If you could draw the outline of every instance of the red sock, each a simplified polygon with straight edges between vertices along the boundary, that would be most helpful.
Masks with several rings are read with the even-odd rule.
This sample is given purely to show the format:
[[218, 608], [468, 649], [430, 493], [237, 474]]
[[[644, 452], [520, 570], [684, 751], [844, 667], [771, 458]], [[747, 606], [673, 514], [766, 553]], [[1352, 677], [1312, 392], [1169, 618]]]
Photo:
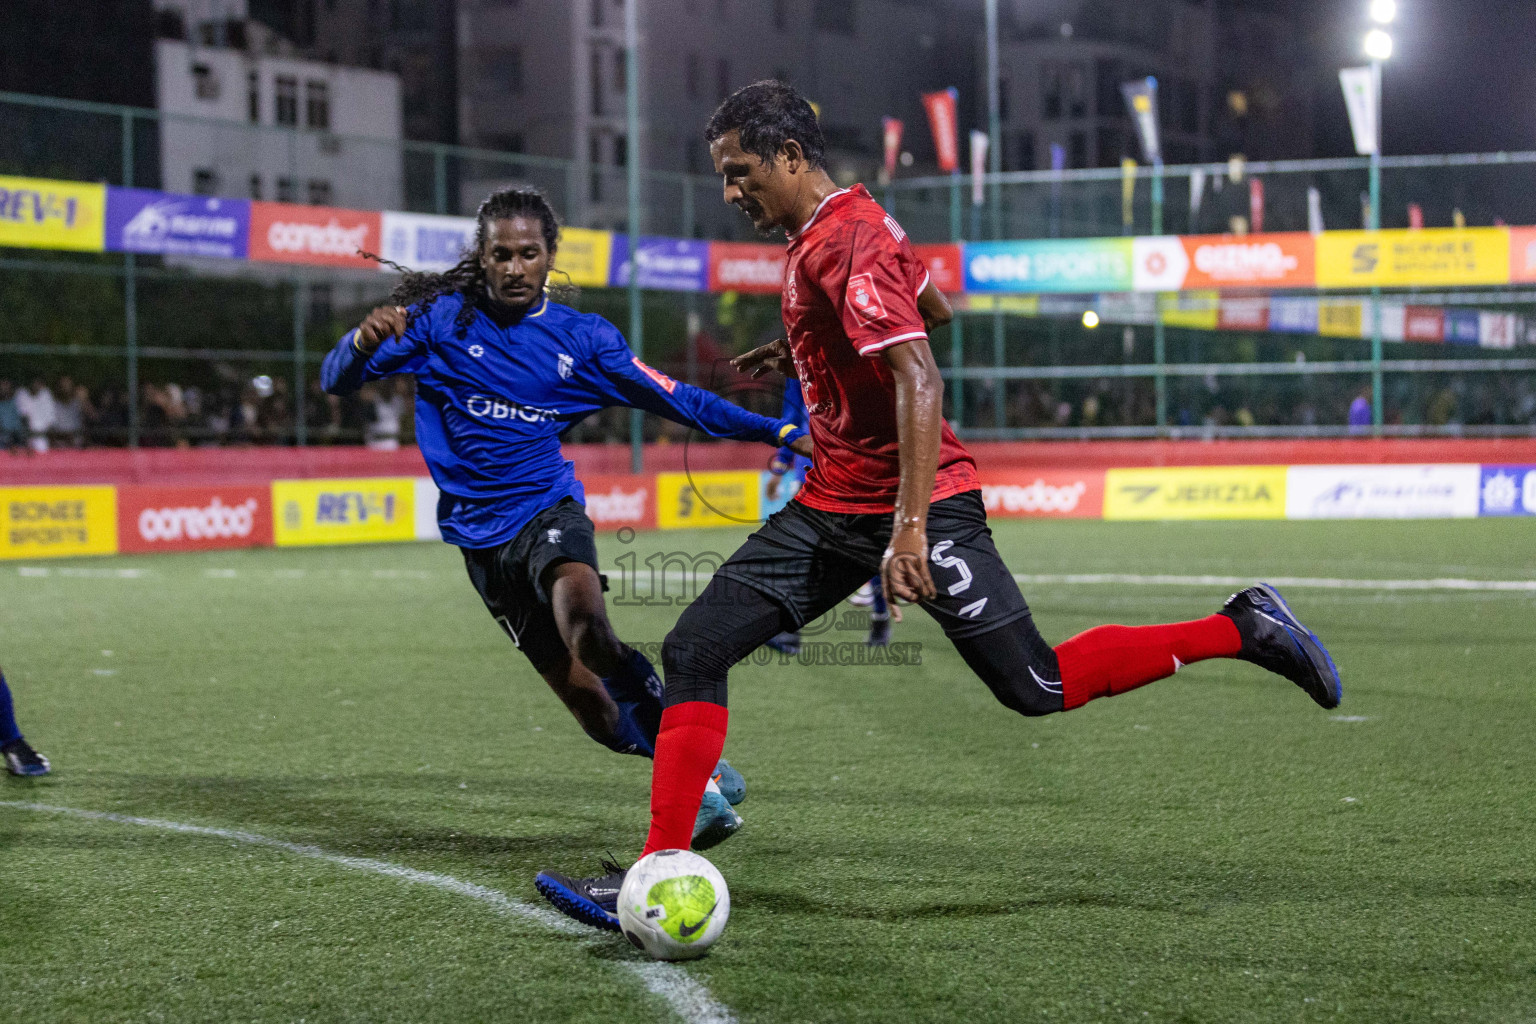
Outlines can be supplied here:
[[1174, 624], [1131, 627], [1116, 625], [1099, 626], [1073, 637], [1056, 647], [1063, 683], [1064, 709], [1071, 710], [1095, 698], [1119, 694], [1173, 674], [1181, 666], [1210, 658], [1233, 657], [1241, 650], [1241, 640], [1234, 622], [1225, 615], [1215, 614], [1203, 619]]
[[651, 802], [651, 825], [642, 856], [664, 849], [689, 849], [696, 819], [706, 785], [722, 753], [728, 725], [728, 710], [725, 706], [705, 701], [691, 701], [668, 707], [663, 712], [654, 756]]

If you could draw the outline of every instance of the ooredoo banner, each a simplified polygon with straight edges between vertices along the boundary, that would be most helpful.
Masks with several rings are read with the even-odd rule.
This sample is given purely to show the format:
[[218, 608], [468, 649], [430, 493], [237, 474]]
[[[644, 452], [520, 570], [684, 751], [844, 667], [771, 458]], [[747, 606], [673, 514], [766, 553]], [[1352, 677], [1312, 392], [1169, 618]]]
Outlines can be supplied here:
[[118, 547], [124, 553], [148, 553], [160, 551], [187, 551], [269, 546], [273, 543], [270, 486], [186, 487], [121, 486], [117, 489]]
[[736, 291], [750, 293], [776, 294], [781, 291], [787, 260], [787, 252], [783, 246], [767, 244], [711, 242], [709, 246], [708, 290], [712, 292]]
[[626, 526], [635, 529], [655, 529], [656, 522], [655, 478], [646, 475], [616, 475], [612, 476], [587, 476], [582, 479], [587, 515], [599, 529], [618, 529]]
[[1005, 518], [1102, 518], [1103, 512], [1105, 473], [1101, 471], [1075, 473], [1051, 470], [1038, 472], [1020, 471], [983, 471], [979, 474], [986, 511], [989, 516]]
[[378, 265], [362, 257], [361, 252], [379, 253], [380, 247], [381, 215], [377, 212], [266, 202], [252, 202], [249, 251], [252, 261], [335, 265], [371, 269]]

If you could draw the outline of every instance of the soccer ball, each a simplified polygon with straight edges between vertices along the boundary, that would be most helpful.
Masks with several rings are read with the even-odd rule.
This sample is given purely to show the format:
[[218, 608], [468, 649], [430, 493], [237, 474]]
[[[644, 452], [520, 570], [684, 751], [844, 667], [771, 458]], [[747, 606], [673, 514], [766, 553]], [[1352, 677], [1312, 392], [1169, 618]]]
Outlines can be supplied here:
[[730, 911], [729, 891], [721, 874], [706, 858], [687, 850], [669, 849], [646, 855], [628, 871], [618, 898], [618, 914], [622, 930], [629, 941], [654, 959], [668, 961], [692, 959], [702, 956], [722, 934]]

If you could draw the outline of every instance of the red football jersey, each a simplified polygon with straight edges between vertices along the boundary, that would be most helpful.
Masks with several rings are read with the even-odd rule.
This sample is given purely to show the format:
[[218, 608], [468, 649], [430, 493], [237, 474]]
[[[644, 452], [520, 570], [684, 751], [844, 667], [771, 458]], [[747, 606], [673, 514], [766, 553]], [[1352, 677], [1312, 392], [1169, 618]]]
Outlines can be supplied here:
[[[816, 452], [797, 500], [823, 511], [864, 513], [893, 511], [900, 476], [894, 378], [880, 353], [891, 346], [928, 337], [916, 300], [928, 283], [928, 273], [899, 226], [860, 184], [827, 196], [807, 223], [790, 238], [781, 312], [809, 415], [809, 428]], [[974, 460], [945, 422], [932, 501], [979, 488]]]

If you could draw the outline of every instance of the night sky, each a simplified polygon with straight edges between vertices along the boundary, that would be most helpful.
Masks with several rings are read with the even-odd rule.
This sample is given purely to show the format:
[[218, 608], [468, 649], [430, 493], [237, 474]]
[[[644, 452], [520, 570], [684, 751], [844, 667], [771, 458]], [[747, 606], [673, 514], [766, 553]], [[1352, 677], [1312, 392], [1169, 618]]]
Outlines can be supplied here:
[[[1383, 71], [1384, 149], [1386, 155], [1536, 149], [1536, 0], [1399, 0], [1399, 20], [1390, 28], [1396, 44], [1394, 56]], [[1353, 151], [1336, 70], [1342, 66], [1365, 63], [1360, 42], [1369, 25], [1367, 0], [1303, 1], [1298, 5], [1311, 12], [1313, 40], [1322, 59], [1317, 108], [1317, 147], [1319, 156], [1351, 155]]]

